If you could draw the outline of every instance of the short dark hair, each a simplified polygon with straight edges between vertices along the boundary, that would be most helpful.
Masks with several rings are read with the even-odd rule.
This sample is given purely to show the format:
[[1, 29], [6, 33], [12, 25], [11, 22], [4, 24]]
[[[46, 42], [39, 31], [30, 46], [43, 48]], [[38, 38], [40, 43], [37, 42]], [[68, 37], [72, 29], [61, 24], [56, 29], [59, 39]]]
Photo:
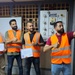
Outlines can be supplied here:
[[27, 21], [26, 23], [26, 27], [28, 23], [32, 23], [33, 25], [33, 21]]
[[10, 26], [11, 24], [11, 22], [15, 21], [16, 23], [16, 20], [15, 19], [11, 19], [9, 22]]
[[58, 21], [54, 23], [54, 29], [57, 25], [57, 23], [64, 23], [62, 21]]

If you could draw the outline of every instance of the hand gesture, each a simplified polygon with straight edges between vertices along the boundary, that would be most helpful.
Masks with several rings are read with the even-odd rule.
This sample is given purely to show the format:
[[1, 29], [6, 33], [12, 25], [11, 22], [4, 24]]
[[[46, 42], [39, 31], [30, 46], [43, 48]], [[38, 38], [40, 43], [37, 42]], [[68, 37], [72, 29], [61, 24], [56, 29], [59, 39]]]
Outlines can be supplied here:
[[0, 51], [1, 52], [4, 52], [5, 54], [6, 50], [5, 48], [3, 51]]
[[58, 42], [52, 46], [55, 48], [58, 48], [59, 46], [59, 42]]
[[4, 49], [3, 52], [6, 52], [6, 49]]
[[39, 44], [37, 43], [32, 42], [33, 47], [34, 46], [37, 46]]
[[17, 40], [17, 38], [13, 38], [12, 41], [12, 42], [16, 42]]

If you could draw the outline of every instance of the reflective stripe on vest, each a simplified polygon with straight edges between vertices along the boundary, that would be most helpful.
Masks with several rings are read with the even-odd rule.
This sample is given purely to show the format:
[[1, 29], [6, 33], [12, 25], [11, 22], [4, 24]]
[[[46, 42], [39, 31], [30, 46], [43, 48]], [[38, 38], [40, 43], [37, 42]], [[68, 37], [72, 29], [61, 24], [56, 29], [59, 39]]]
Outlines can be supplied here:
[[63, 56], [51, 56], [51, 58], [70, 58], [72, 56], [70, 55], [67, 55]]
[[70, 49], [70, 46], [66, 46], [68, 47], [59, 48], [51, 51], [53, 52], [57, 52], [61, 50], [66, 50]]
[[25, 46], [34, 46], [31, 44], [25, 44]]
[[39, 53], [41, 51], [37, 50], [31, 50], [34, 52], [38, 52]]
[[[32, 44], [25, 44], [25, 46], [35, 46]], [[34, 45], [37, 46], [39, 45]]]
[[7, 46], [6, 48], [21, 48], [21, 46], [8, 46], [10, 47]]

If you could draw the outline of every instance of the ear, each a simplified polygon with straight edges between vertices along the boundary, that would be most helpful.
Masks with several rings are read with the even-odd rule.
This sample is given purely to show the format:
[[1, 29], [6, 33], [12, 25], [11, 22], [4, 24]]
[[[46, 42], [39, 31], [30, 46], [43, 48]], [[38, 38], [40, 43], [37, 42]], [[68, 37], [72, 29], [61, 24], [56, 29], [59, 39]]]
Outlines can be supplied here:
[[75, 32], [73, 32], [73, 37], [75, 37]]

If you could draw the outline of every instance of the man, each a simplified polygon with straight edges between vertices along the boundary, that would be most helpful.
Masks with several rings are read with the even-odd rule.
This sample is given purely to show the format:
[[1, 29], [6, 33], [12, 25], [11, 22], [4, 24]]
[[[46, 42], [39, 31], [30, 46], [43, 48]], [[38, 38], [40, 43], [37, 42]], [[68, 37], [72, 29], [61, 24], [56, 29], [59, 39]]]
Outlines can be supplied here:
[[31, 63], [33, 63], [36, 73], [36, 75], [40, 75], [40, 51], [41, 47], [40, 46], [44, 45], [44, 42], [42, 37], [40, 33], [39, 32], [35, 32], [34, 30], [34, 26], [32, 22], [30, 21], [28, 21], [26, 25], [27, 25], [27, 28], [28, 32], [24, 34], [23, 41], [22, 39], [23, 48], [31, 48], [33, 52], [33, 57], [29, 57], [25, 58], [25, 75], [30, 75]]
[[[0, 75], [5, 75], [5, 59], [4, 54], [6, 50], [5, 49], [2, 51], [0, 51]], [[0, 43], [4, 43], [3, 37], [2, 36], [0, 32]]]
[[71, 41], [75, 36], [75, 32], [69, 32], [65, 33], [64, 30], [63, 24], [62, 21], [57, 21], [54, 25], [54, 27], [56, 31], [56, 33], [50, 37], [49, 38], [46, 43], [45, 47], [44, 48], [44, 52], [46, 52], [48, 50], [52, 50], [51, 55], [51, 69], [52, 75], [59, 75], [62, 70], [63, 75], [71, 75], [71, 52], [70, 45]]
[[19, 75], [23, 75], [22, 61], [21, 58], [20, 54], [21, 44], [21, 32], [22, 31], [18, 30], [17, 23], [15, 19], [12, 19], [12, 21], [11, 19], [9, 23], [12, 29], [7, 31], [5, 34], [6, 42], [7, 54], [8, 66], [8, 70], [7, 75], [12, 75], [12, 68], [14, 59], [16, 59], [18, 64], [19, 70]]

